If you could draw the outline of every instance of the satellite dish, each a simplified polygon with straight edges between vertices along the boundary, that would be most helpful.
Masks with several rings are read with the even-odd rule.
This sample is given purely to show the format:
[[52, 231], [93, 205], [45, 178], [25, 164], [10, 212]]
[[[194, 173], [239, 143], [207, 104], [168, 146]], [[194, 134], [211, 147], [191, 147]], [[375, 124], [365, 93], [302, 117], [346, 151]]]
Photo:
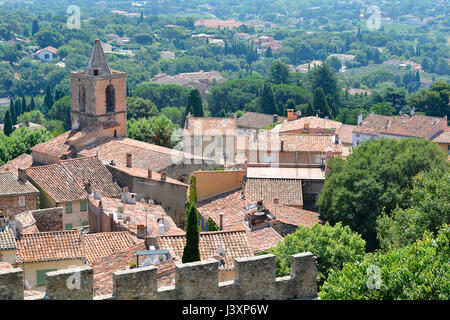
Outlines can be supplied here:
[[226, 254], [226, 252], [224, 248], [220, 247], [218, 247], [217, 250], [218, 255], [221, 257], [225, 258]]
[[169, 220], [162, 218], [158, 220], [158, 235], [161, 236], [165, 235], [166, 232], [169, 231], [171, 226]]

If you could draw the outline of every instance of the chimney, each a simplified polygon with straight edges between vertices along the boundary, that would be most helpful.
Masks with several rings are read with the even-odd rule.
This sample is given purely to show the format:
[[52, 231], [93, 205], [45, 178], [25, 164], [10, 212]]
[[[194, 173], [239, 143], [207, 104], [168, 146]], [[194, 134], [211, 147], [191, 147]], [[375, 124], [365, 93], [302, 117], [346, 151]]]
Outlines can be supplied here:
[[142, 224], [141, 224], [137, 226], [137, 233], [136, 235], [138, 239], [145, 239], [145, 226]]
[[148, 171], [147, 177], [150, 179], [152, 179], [152, 170], [150, 169], [146, 170]]
[[26, 169], [22, 168], [19, 168], [18, 171], [18, 176], [20, 180], [24, 183], [27, 182], [27, 178]]
[[304, 129], [309, 129], [310, 127], [309, 123], [304, 123]]
[[223, 230], [223, 218], [224, 214], [225, 213], [221, 212], [219, 214], [219, 230]]
[[358, 126], [360, 126], [363, 121], [363, 117], [361, 113], [358, 117]]
[[126, 167], [131, 168], [132, 168], [132, 155], [131, 153], [127, 153], [126, 156]]
[[166, 173], [167, 175], [166, 171], [162, 171], [161, 174], [161, 181], [166, 181]]
[[286, 110], [287, 112], [287, 117], [288, 119], [286, 120], [290, 121], [295, 120], [297, 119], [297, 115], [295, 114], [294, 109], [288, 109]]
[[278, 116], [279, 115], [275, 114], [273, 116], [273, 123], [279, 122], [278, 121]]
[[280, 142], [280, 151], [283, 152], [284, 150], [284, 142], [282, 139]]
[[85, 191], [89, 194], [93, 193], [92, 192], [92, 189], [91, 182], [89, 181], [85, 181], [84, 184]]

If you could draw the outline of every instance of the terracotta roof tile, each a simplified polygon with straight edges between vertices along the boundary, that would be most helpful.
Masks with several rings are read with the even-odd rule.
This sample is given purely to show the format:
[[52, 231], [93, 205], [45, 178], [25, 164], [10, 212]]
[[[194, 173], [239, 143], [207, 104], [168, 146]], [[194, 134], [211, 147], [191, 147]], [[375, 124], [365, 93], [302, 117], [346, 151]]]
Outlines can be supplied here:
[[354, 133], [358, 133], [372, 135], [376, 135], [383, 134], [409, 137], [430, 138], [439, 131], [443, 121], [447, 122], [445, 118], [431, 117], [427, 116], [417, 115], [411, 117], [407, 115], [397, 116], [386, 116], [370, 114], [363, 121], [360, 126], [359, 126], [353, 130]]
[[[130, 168], [125, 166], [115, 165], [114, 167], [118, 170], [123, 172], [131, 176], [135, 177], [144, 178], [148, 179], [148, 170], [143, 169], [135, 167]], [[188, 187], [188, 185], [182, 182], [172, 178], [166, 176], [166, 180], [164, 182], [178, 185]], [[160, 181], [161, 181], [161, 174], [156, 172], [152, 171], [152, 176], [151, 180]]]
[[299, 179], [284, 179], [252, 178], [247, 178], [246, 183], [246, 190], [253, 199], [260, 200], [264, 200], [264, 203], [272, 203], [274, 198], [278, 198], [280, 204], [303, 206], [302, 191], [302, 181]]
[[11, 228], [8, 228], [4, 229], [0, 229], [0, 251], [4, 251], [13, 250], [17, 249], [17, 245], [15, 237], [13, 232]]
[[[156, 218], [159, 216], [163, 215], [165, 219], [169, 221], [170, 225], [170, 230], [165, 234], [170, 235], [184, 235], [185, 233], [182, 229], [178, 228], [173, 220], [165, 212], [163, 208], [159, 205], [150, 204], [138, 202], [135, 204], [128, 204], [121, 202], [121, 199], [117, 199], [105, 197], [102, 197], [101, 201], [103, 210], [107, 214], [117, 212], [119, 207], [123, 207], [123, 214], [119, 214], [125, 217], [130, 217], [130, 222], [125, 223], [121, 223], [121, 225], [125, 230], [130, 232], [135, 235], [137, 234], [137, 226], [147, 224], [150, 232], [149, 236], [152, 235], [154, 236], [158, 234], [158, 224]], [[99, 200], [94, 200], [91, 196], [89, 200], [92, 205], [98, 208], [99, 204]]]
[[[132, 237], [128, 232], [124, 231], [125, 232], [106, 232], [87, 234], [85, 235], [84, 240], [86, 259], [88, 263], [103, 257], [108, 256], [116, 252], [119, 252], [123, 250], [136, 245], [137, 239], [135, 241]], [[138, 241], [143, 243], [143, 240]]]
[[11, 171], [0, 173], [0, 197], [24, 195], [39, 194], [39, 191], [28, 181], [24, 183]]
[[342, 146], [334, 144], [334, 135], [324, 135], [302, 134], [279, 134], [276, 132], [269, 131], [258, 134], [257, 140], [250, 138], [249, 141], [249, 150], [280, 152], [320, 152], [324, 153], [328, 151], [332, 151], [336, 153], [342, 153]]
[[121, 193], [121, 188], [113, 180], [112, 175], [109, 171], [97, 157], [87, 157], [61, 161], [56, 164], [27, 168], [26, 172], [29, 178], [52, 198], [55, 202], [59, 203], [69, 201], [79, 200], [87, 197], [88, 193], [85, 189], [84, 182], [90, 181], [93, 192], [98, 191], [103, 196], [118, 197]]
[[[273, 115], [261, 113], [253, 112], [246, 112], [246, 113], [241, 116], [241, 117], [237, 119], [237, 125], [238, 127], [254, 129], [260, 129], [264, 127], [273, 123]], [[283, 121], [287, 120], [287, 118], [286, 117], [278, 116], [278, 121], [282, 122]]]
[[280, 132], [286, 132], [300, 130], [305, 128], [305, 124], [310, 126], [308, 128], [323, 128], [336, 129], [340, 127], [342, 123], [337, 121], [321, 118], [314, 116], [307, 117], [303, 117], [299, 119], [290, 121], [285, 121], [278, 130]]
[[191, 117], [186, 118], [185, 128], [186, 134], [195, 135], [199, 133], [203, 135], [206, 134], [223, 134], [221, 135], [230, 134], [234, 134], [237, 127], [237, 119], [232, 117], [228, 118], [214, 117]]
[[267, 250], [277, 245], [278, 241], [282, 240], [284, 238], [273, 229], [269, 227], [270, 228], [262, 228], [248, 233], [249, 239], [252, 249], [254, 253], [259, 253]]
[[25, 169], [31, 167], [33, 162], [32, 156], [28, 154], [25, 153], [13, 159], [1, 166], [0, 167], [0, 172], [11, 171], [15, 174], [17, 174], [17, 170], [20, 168], [24, 168]]
[[358, 127], [357, 126], [344, 124], [337, 130], [336, 134], [339, 136], [339, 141], [343, 143], [352, 144], [353, 142], [352, 138], [353, 132], [354, 129]]
[[83, 260], [84, 256], [81, 238], [78, 230], [71, 231], [67, 231], [45, 232], [29, 234], [23, 234], [17, 242], [18, 249], [16, 252], [16, 259], [17, 263], [43, 262], [48, 261], [71, 260], [78, 259]]
[[[213, 259], [214, 257], [218, 256], [217, 249], [221, 246], [225, 251], [225, 264], [220, 266], [219, 265], [219, 270], [234, 270], [234, 259], [238, 258], [249, 257], [254, 255], [245, 230], [241, 230], [239, 231], [228, 231], [206, 232], [201, 232], [199, 238], [199, 247], [201, 260]], [[185, 244], [186, 244], [186, 236], [164, 236], [162, 237], [158, 237], [158, 242], [161, 249], [169, 250], [169, 252], [176, 260], [180, 261], [182, 257]]]
[[450, 129], [447, 129], [447, 130], [443, 132], [433, 139], [432, 141], [438, 143], [445, 143], [450, 144]]

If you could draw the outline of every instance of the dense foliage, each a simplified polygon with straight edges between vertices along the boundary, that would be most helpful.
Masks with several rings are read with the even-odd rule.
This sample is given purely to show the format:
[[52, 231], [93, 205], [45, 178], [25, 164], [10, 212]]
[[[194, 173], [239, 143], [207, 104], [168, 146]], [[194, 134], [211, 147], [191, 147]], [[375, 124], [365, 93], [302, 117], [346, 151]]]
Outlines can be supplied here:
[[319, 295], [321, 299], [360, 300], [406, 300], [433, 300], [437, 299], [448, 300], [450, 296], [450, 282], [448, 276], [450, 272], [450, 225], [444, 225], [435, 238], [429, 233], [415, 243], [399, 248], [394, 248], [385, 252], [376, 252], [372, 254], [367, 254], [362, 261], [344, 264], [343, 269], [331, 272], [327, 280], [321, 288]]
[[288, 235], [274, 247], [270, 249], [267, 253], [271, 253], [276, 255], [276, 272], [277, 276], [284, 276], [290, 274], [291, 255], [301, 252], [312, 252], [317, 259], [319, 273], [318, 278], [319, 284], [322, 284], [324, 280], [328, 277], [328, 273], [333, 269], [341, 269], [344, 263], [349, 262], [354, 262], [362, 259], [364, 255], [365, 242], [360, 235], [352, 231], [348, 226], [344, 227], [339, 223], [332, 227], [327, 222], [324, 226], [316, 224], [311, 228], [300, 226], [296, 232]]
[[331, 159], [329, 163], [330, 173], [326, 175], [325, 183], [317, 203], [321, 218], [333, 224], [339, 222], [349, 226], [354, 231], [360, 233], [367, 242], [367, 250], [373, 250], [379, 247], [376, 235], [376, 219], [383, 212], [389, 215], [396, 207], [407, 208], [411, 205], [411, 190], [415, 176], [421, 172], [435, 169], [443, 172], [447, 165], [447, 156], [438, 145], [424, 139], [381, 139], [379, 140], [368, 140], [359, 146], [345, 159]]

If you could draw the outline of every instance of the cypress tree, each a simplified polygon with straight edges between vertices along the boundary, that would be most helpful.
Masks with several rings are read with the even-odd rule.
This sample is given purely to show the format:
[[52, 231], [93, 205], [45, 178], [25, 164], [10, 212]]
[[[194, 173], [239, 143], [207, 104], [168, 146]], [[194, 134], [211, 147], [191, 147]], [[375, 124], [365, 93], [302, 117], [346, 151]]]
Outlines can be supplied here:
[[311, 101], [308, 101], [307, 107], [306, 110], [306, 116], [314, 116], [314, 109], [312, 104]]
[[29, 107], [29, 111], [35, 110], [36, 107], [35, 106], [34, 97], [31, 97], [31, 99]]
[[273, 91], [271, 85], [267, 82], [265, 82], [262, 88], [260, 95], [260, 108], [262, 113], [269, 114], [274, 115], [272, 114], [277, 114], [277, 108], [275, 104], [275, 101]]
[[185, 263], [191, 262], [200, 261], [199, 240], [199, 233], [197, 225], [197, 210], [194, 202], [189, 202], [187, 206], [187, 210], [186, 239], [186, 244], [183, 251], [182, 262]]
[[16, 120], [17, 122], [17, 118], [22, 114], [21, 110], [21, 106], [20, 99], [19, 99], [15, 101], [14, 111], [15, 113]]
[[47, 86], [45, 95], [44, 100], [43, 106], [44, 108], [44, 113], [47, 114], [49, 110], [50, 110], [53, 105], [54, 102], [52, 93], [50, 87], [49, 83]]
[[313, 105], [315, 110], [320, 110], [321, 114], [321, 116], [330, 116], [329, 108], [327, 103], [326, 100], [324, 92], [322, 88], [317, 88], [314, 93], [313, 101]]
[[32, 35], [36, 35], [34, 34], [37, 33], [39, 31], [39, 27], [38, 20], [36, 19], [34, 19], [32, 23]]
[[12, 123], [11, 114], [10, 110], [8, 109], [5, 114], [4, 125], [4, 127], [3, 131], [6, 136], [9, 136], [13, 131], [13, 127]]
[[203, 117], [204, 113], [203, 111], [202, 100], [200, 93], [198, 89], [192, 89], [190, 93], [188, 99], [188, 100], [186, 108], [186, 112], [191, 112], [192, 115], [196, 117]]
[[13, 100], [14, 99], [10, 99], [10, 107], [9, 107], [11, 119], [12, 119], [12, 125], [15, 125], [17, 122], [17, 116], [15, 112], [15, 104]]
[[23, 94], [22, 99], [22, 114], [29, 111], [27, 105], [25, 96]]

